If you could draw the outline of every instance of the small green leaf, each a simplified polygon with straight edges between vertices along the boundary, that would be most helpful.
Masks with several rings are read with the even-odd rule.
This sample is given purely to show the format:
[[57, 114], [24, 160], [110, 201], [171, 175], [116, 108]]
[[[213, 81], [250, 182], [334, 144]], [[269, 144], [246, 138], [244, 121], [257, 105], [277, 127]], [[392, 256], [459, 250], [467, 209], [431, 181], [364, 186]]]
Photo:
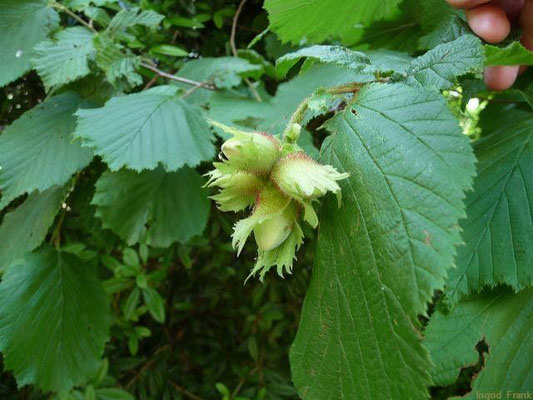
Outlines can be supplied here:
[[188, 28], [199, 29], [204, 27], [204, 24], [200, 21], [195, 18], [176, 17], [172, 17], [170, 18], [166, 18], [164, 22], [174, 26], [184, 27]]
[[123, 87], [132, 88], [142, 84], [142, 77], [136, 72], [139, 67], [141, 62], [140, 57], [131, 54], [125, 47], [118, 43], [108, 36], [104, 34], [99, 34], [94, 38], [93, 43], [96, 53], [95, 59], [97, 64], [104, 72], [108, 81], [114, 86], [119, 88]]
[[131, 320], [135, 319], [137, 307], [139, 303], [141, 293], [140, 289], [136, 287], [130, 293], [127, 299], [123, 309], [124, 315], [125, 320]]
[[137, 7], [133, 7], [128, 9], [124, 8], [119, 11], [113, 18], [107, 29], [109, 31], [114, 32], [138, 25], [142, 25], [151, 28], [155, 28], [163, 20], [164, 16], [152, 10], [141, 10]]
[[147, 328], [143, 326], [136, 326], [134, 329], [137, 336], [141, 338], [151, 337], [151, 331]]
[[108, 339], [111, 319], [109, 309], [109, 300], [92, 269], [75, 256], [45, 247], [37, 252], [26, 256], [21, 262], [12, 265], [7, 271], [0, 284], [0, 349], [3, 353], [5, 369], [13, 371], [20, 386], [33, 384], [45, 391], [67, 391], [74, 386], [85, 382], [95, 374], [100, 366], [105, 343]]
[[134, 396], [122, 389], [118, 388], [103, 388], [95, 390], [97, 395], [98, 400], [135, 400]]
[[139, 255], [143, 264], [145, 264], [148, 260], [149, 255], [149, 251], [148, 246], [144, 245], [146, 244], [141, 244], [139, 247]]
[[224, 396], [230, 396], [230, 392], [228, 388], [222, 383], [219, 382], [215, 384], [215, 386], [218, 392]]
[[177, 46], [164, 44], [160, 44], [162, 45], [158, 45], [151, 47], [150, 52], [154, 54], [159, 54], [177, 57], [187, 57], [189, 54], [189, 52]]
[[498, 47], [491, 45], [484, 45], [485, 59], [485, 65], [488, 66], [521, 65], [533, 65], [533, 52], [527, 49], [518, 41], [515, 41], [505, 47]]
[[85, 393], [84, 400], [97, 400], [96, 397], [96, 392], [93, 385], [89, 384], [90, 385], [87, 385], [85, 389]]
[[142, 289], [146, 289], [148, 285], [147, 279], [146, 275], [142, 274], [141, 274], [136, 277], [136, 286]]
[[127, 248], [123, 250], [123, 261], [126, 265], [137, 268], [141, 265], [140, 264], [139, 258], [135, 250], [134, 250], [130, 248]]
[[86, 7], [83, 11], [86, 16], [91, 20], [92, 20], [98, 24], [103, 27], [107, 27], [111, 21], [111, 19], [109, 15], [103, 8], [95, 7]]
[[250, 336], [248, 340], [248, 350], [252, 359], [257, 360], [259, 356], [259, 352], [258, 348], [257, 341], [254, 336]]
[[138, 351], [138, 347], [139, 341], [136, 335], [131, 335], [128, 339], [128, 347], [131, 355], [134, 356], [136, 355]]
[[104, 358], [101, 363], [101, 365], [93, 381], [95, 385], [100, 385], [105, 378], [106, 378], [109, 371], [109, 360], [106, 358]]
[[146, 305], [151, 316], [157, 321], [164, 324], [165, 318], [165, 306], [164, 301], [157, 291], [154, 289], [149, 287], [143, 290], [143, 295], [144, 301]]

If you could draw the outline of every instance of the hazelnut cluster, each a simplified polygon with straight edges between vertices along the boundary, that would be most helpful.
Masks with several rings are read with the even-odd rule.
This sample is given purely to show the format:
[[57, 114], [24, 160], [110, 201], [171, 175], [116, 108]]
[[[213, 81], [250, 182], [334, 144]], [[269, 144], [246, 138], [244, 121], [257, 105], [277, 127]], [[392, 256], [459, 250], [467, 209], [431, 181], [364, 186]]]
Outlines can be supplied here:
[[221, 190], [212, 197], [220, 210], [236, 212], [252, 208], [249, 217], [240, 220], [234, 225], [233, 244], [239, 255], [248, 237], [253, 233], [258, 247], [258, 257], [250, 276], [259, 273], [261, 281], [270, 268], [276, 266], [278, 275], [283, 276], [284, 271], [291, 274], [296, 252], [303, 242], [304, 235], [299, 223], [302, 219], [314, 228], [318, 226], [318, 218], [313, 206], [315, 201], [329, 192], [335, 193], [340, 201], [340, 187], [336, 181], [349, 177], [349, 173], [340, 173], [332, 166], [320, 164], [311, 158], [295, 143], [301, 129], [299, 125], [293, 123], [282, 141], [270, 134], [261, 132], [246, 132], [210, 120], [210, 123], [233, 136], [222, 145], [221, 162], [214, 162], [214, 170], [208, 173], [208, 187], [217, 187]]

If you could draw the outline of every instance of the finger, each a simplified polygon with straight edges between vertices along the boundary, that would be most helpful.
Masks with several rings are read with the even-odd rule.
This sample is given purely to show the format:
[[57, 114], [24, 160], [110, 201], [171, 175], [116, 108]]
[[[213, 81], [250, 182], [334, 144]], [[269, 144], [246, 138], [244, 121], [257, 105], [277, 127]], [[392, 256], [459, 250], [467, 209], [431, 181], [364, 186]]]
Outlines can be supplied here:
[[505, 90], [509, 88], [513, 85], [517, 78], [519, 70], [519, 66], [498, 66], [494, 67], [486, 67], [484, 75], [485, 83], [489, 89], [498, 91]]
[[456, 8], [471, 8], [488, 2], [492, 0], [447, 0], [448, 3], [452, 6]]
[[468, 10], [466, 12], [469, 25], [473, 32], [489, 43], [497, 43], [505, 39], [509, 35], [511, 28], [510, 22], [508, 20], [504, 11], [500, 6], [489, 4], [484, 4]]

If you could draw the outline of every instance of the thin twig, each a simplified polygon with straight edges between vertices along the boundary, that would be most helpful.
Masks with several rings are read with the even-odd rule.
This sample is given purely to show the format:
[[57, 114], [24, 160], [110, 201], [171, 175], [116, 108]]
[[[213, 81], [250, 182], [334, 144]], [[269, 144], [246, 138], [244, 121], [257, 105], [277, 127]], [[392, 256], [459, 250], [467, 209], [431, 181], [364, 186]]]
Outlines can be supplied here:
[[154, 75], [154, 77], [144, 86], [143, 90], [146, 90], [150, 88], [156, 82], [159, 77], [159, 75]]
[[216, 87], [212, 84], [205, 82], [199, 82], [167, 73], [158, 69], [157, 67], [150, 65], [146, 63], [141, 63], [141, 66], [154, 72], [159, 76], [179, 82], [195, 86], [201, 86], [206, 89], [211, 90], [216, 90]]
[[[233, 19], [230, 37], [230, 44], [234, 57], [238, 57], [238, 51], [235, 43], [235, 39], [238, 20], [244, 6], [247, 0], [241, 0], [241, 1], [237, 9]], [[255, 98], [258, 102], [262, 102], [262, 99], [250, 80], [248, 78], [244, 78], [245, 83], [247, 84], [251, 92]]]
[[53, 2], [49, 4], [52, 7], [67, 14], [86, 27], [95, 33], [97, 33], [96, 29], [90, 24], [88, 23], [73, 12], [69, 9], [63, 5], [55, 2]]
[[205, 87], [206, 83], [207, 84], [209, 83], [205, 82], [193, 87], [186, 92], [181, 96], [182, 99], [187, 97], [199, 89]]
[[190, 392], [176, 383], [171, 380], [169, 380], [169, 383], [179, 392], [187, 396], [191, 399], [196, 400], [202, 400], [204, 399]]
[[246, 379], [242, 377], [234, 391], [232, 393], [230, 398], [233, 399], [237, 396], [246, 381]]
[[241, 1], [238, 7], [234, 16], [231, 30], [230, 39], [230, 44], [232, 51], [233, 54], [236, 58], [238, 55], [238, 51], [235, 42], [236, 31], [238, 19], [247, 0], [241, 0]]
[[146, 361], [143, 365], [135, 374], [124, 387], [126, 390], [130, 389], [133, 385], [141, 376], [146, 370], [150, 369], [157, 360], [156, 356], [162, 352], [170, 349], [170, 346], [167, 344], [157, 349], [153, 355], [153, 358], [150, 359]]

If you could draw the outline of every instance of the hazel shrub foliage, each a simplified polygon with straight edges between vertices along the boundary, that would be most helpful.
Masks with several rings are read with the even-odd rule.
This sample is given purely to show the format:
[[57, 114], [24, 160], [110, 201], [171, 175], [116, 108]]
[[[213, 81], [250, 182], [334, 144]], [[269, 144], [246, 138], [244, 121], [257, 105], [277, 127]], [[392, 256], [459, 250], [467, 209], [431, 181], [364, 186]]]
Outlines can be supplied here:
[[533, 252], [533, 72], [528, 68], [510, 91], [491, 93], [482, 82], [485, 65], [533, 65], [533, 55], [517, 41], [518, 31], [500, 45], [486, 45], [470, 31], [463, 12], [450, 8], [444, 0], [357, 0], [248, 0], [0, 0], [0, 368], [0, 399], [166, 399], [442, 399], [455, 396], [473, 398], [486, 393], [523, 393], [533, 386], [531, 373]]

